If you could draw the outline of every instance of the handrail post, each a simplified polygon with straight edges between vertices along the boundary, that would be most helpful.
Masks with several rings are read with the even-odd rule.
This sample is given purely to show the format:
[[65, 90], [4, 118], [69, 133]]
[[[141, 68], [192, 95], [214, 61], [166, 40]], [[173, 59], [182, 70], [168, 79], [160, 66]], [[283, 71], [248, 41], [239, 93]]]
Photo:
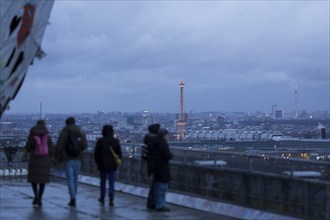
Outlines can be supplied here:
[[330, 220], [330, 185], [327, 185], [327, 191], [326, 202], [327, 206], [326, 204], [327, 209], [326, 212], [327, 213], [326, 216], [327, 214], [326, 219], [329, 220]]
[[252, 166], [252, 162], [253, 160], [251, 156], [249, 154], [248, 159], [249, 163], [248, 161], [249, 165], [248, 166], [248, 170], [250, 173], [253, 169]]
[[294, 161], [290, 160], [290, 175], [291, 179], [293, 177], [294, 167], [293, 162]]
[[217, 162], [216, 153], [213, 153], [214, 167], [218, 166], [217, 165]]
[[182, 151], [183, 161], [183, 162], [185, 165], [187, 161], [186, 160], [186, 151], [184, 148]]

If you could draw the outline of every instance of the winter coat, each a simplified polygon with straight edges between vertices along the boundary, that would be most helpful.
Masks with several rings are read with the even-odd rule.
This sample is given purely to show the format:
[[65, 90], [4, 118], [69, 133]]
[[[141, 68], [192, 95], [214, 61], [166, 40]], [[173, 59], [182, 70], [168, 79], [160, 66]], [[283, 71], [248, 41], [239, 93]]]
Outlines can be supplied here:
[[153, 148], [155, 137], [156, 139], [156, 134], [150, 133], [149, 133], [145, 135], [143, 143], [147, 145], [147, 147], [149, 154], [148, 152], [147, 165], [147, 171], [149, 176], [153, 174], [152, 165], [152, 153], [151, 153]]
[[68, 138], [68, 133], [71, 132], [78, 132], [81, 134], [82, 142], [82, 151], [86, 149], [87, 149], [88, 146], [86, 137], [85, 133], [81, 131], [80, 127], [74, 124], [70, 124], [63, 128], [59, 135], [56, 145], [56, 160], [59, 161], [77, 160], [81, 160], [82, 158], [82, 152], [80, 155], [76, 156], [68, 156], [65, 149], [67, 144]]
[[172, 159], [173, 155], [170, 151], [169, 146], [165, 138], [165, 134], [159, 133], [158, 132], [152, 151], [152, 168], [154, 177], [154, 181], [168, 183], [170, 180], [170, 166], [169, 161]]
[[46, 183], [50, 181], [50, 171], [51, 163], [53, 156], [54, 149], [53, 148], [53, 143], [50, 137], [48, 135], [48, 155], [44, 156], [39, 156], [35, 155], [36, 143], [33, 137], [34, 136], [42, 136], [46, 134], [48, 134], [48, 129], [45, 127], [47, 126], [39, 125], [31, 128], [25, 148], [29, 154], [30, 156], [28, 164], [28, 182], [35, 183]]
[[156, 123], [154, 124], [152, 124], [148, 127], [149, 133], [144, 136], [143, 143], [148, 146], [147, 147], [149, 154], [148, 152], [147, 165], [147, 171], [149, 176], [152, 175], [153, 172], [152, 167], [152, 149], [160, 127], [160, 125]]
[[120, 158], [122, 158], [122, 154], [121, 147], [119, 140], [115, 138], [112, 136], [107, 136], [100, 138], [97, 140], [94, 152], [94, 158], [95, 162], [97, 165], [97, 169], [100, 171], [115, 171], [118, 169], [111, 151], [109, 147], [111, 146], [112, 148]]

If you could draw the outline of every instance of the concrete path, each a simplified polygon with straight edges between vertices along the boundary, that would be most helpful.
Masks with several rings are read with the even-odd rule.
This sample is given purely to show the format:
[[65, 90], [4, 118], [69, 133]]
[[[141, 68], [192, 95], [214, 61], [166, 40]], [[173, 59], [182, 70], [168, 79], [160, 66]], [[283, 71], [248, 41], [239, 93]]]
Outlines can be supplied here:
[[58, 219], [62, 220], [113, 219], [137, 220], [152, 219], [169, 219], [196, 220], [203, 219], [207, 220], [234, 219], [229, 217], [213, 213], [183, 207], [171, 204], [166, 205], [171, 209], [171, 212], [159, 212], [146, 210], [145, 204], [147, 199], [120, 192], [116, 192], [115, 199], [115, 207], [110, 207], [107, 205], [100, 205], [97, 200], [99, 193], [98, 187], [81, 183], [78, 190], [77, 207], [73, 209], [67, 205], [69, 198], [68, 191], [65, 180], [54, 177], [51, 183], [47, 184], [44, 195], [42, 207], [35, 207], [32, 205], [33, 195], [30, 184], [24, 179], [10, 179], [2, 178], [0, 182], [0, 220], [18, 220], [22, 219], [41, 220], [52, 220]]

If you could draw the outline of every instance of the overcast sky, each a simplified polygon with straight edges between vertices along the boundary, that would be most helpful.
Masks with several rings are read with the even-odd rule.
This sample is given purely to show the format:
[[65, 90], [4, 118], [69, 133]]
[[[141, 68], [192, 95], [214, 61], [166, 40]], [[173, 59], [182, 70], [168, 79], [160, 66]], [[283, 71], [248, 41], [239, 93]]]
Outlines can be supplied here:
[[39, 112], [39, 102], [43, 103], [44, 112], [49, 113], [95, 112], [99, 110], [107, 112], [112, 111], [135, 112], [147, 109], [153, 112], [178, 112], [180, 108], [180, 79], [185, 81], [184, 96], [185, 112], [222, 111], [270, 111], [273, 104], [287, 111], [293, 111], [295, 107], [294, 90], [298, 89], [298, 110], [329, 110], [330, 75], [329, 70], [329, 1], [65, 1], [56, 0], [54, 5], [42, 44], [43, 49], [47, 55], [41, 61], [36, 60], [29, 70], [21, 91], [12, 103], [8, 113], [23, 112]]

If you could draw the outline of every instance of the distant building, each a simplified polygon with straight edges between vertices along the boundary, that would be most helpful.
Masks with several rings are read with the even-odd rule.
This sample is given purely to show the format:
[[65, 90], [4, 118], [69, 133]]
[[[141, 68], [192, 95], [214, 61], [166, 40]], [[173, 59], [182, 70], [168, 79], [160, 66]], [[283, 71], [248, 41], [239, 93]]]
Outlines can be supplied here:
[[282, 119], [284, 116], [284, 111], [279, 109], [275, 109], [274, 112], [274, 119]]

